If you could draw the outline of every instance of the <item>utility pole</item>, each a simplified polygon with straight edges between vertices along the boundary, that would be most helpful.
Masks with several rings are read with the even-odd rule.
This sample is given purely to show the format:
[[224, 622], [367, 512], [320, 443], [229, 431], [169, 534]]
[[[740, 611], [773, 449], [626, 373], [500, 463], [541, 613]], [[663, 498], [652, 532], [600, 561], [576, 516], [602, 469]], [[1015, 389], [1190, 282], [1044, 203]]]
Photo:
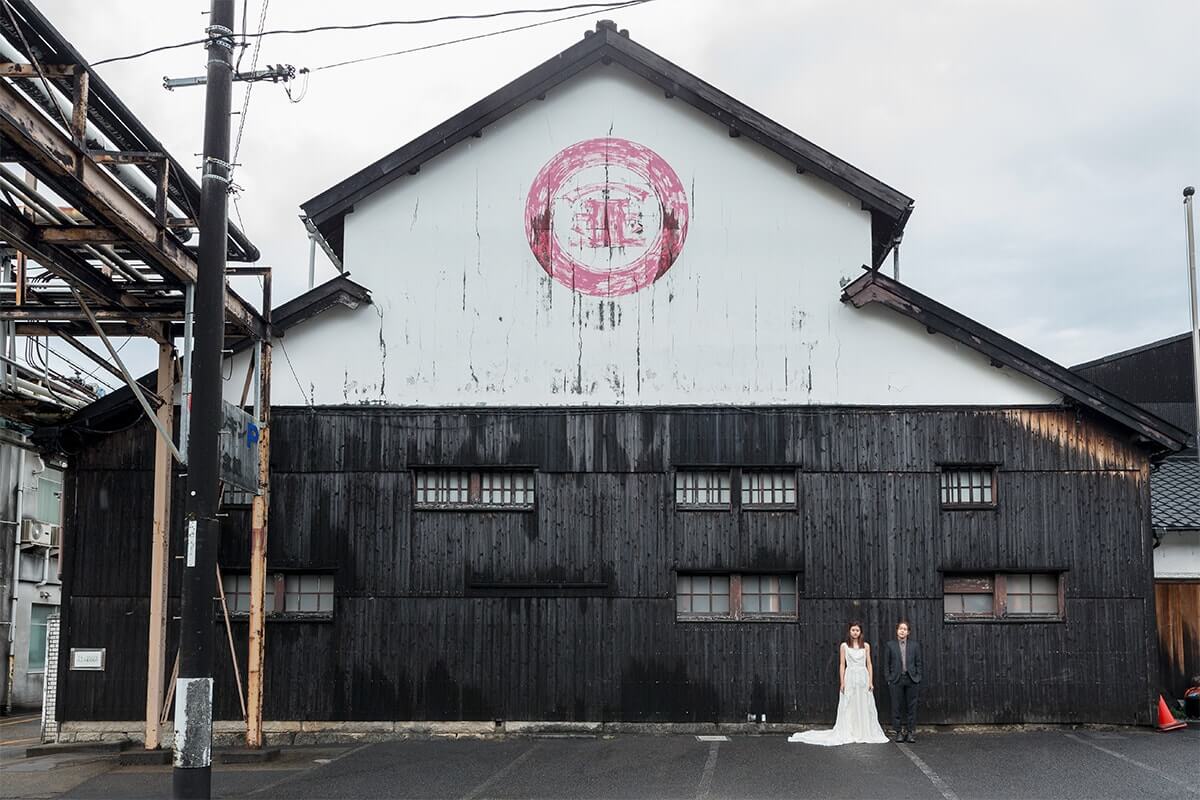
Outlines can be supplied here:
[[186, 528], [181, 611], [179, 675], [175, 695], [175, 743], [173, 781], [173, 798], [209, 798], [211, 794], [211, 745], [212, 741], [214, 636], [213, 604], [218, 546], [219, 434], [222, 395], [221, 362], [224, 334], [225, 278], [227, 235], [227, 198], [231, 167], [229, 161], [234, 32], [234, 0], [212, 0], [206, 47], [208, 55], [200, 209], [198, 271], [195, 296], [195, 345], [192, 368], [192, 387], [186, 503]]
[[1194, 395], [1196, 399], [1196, 418], [1197, 428], [1193, 441], [1198, 444], [1196, 457], [1200, 458], [1200, 316], [1198, 312], [1196, 258], [1196, 251], [1193, 214], [1193, 199], [1196, 189], [1190, 185], [1183, 189], [1185, 212], [1185, 222], [1191, 320], [1191, 330], [1193, 350]]

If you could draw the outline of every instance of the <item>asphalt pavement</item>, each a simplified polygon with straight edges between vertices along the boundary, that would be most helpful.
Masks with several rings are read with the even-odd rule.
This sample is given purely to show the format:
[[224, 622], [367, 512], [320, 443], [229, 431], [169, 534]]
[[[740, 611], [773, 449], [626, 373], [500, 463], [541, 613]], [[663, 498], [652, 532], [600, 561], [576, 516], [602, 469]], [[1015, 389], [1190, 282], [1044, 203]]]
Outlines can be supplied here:
[[[1164, 733], [1140, 729], [1100, 730], [1070, 729], [924, 734], [916, 744], [855, 745], [829, 748], [788, 743], [785, 736], [738, 736], [707, 742], [692, 736], [527, 737], [413, 739], [352, 746], [288, 747], [280, 760], [267, 765], [214, 766], [214, 798], [392, 798], [444, 800], [587, 798], [718, 800], [722, 798], [885, 798], [889, 800], [998, 800], [1004, 798], [1060, 798], [1070, 800], [1200, 798], [1200, 728]], [[155, 798], [170, 796], [170, 767], [118, 767], [111, 758], [106, 768], [67, 787], [52, 779], [57, 767], [42, 771], [48, 781], [9, 792], [12, 759], [3, 760], [2, 797]], [[79, 770], [79, 763], [67, 763], [64, 768]]]

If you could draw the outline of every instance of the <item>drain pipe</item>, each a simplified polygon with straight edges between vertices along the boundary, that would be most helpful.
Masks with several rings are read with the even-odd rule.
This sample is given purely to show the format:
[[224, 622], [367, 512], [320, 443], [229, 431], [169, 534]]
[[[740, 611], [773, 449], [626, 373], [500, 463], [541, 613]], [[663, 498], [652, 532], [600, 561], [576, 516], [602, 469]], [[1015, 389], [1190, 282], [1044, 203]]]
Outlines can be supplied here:
[[13, 708], [13, 693], [15, 682], [15, 630], [18, 608], [18, 592], [20, 580], [21, 540], [21, 524], [23, 517], [24, 478], [26, 451], [23, 447], [19, 447], [16, 487], [16, 497], [13, 538], [14, 544], [13, 567], [11, 584], [10, 613], [7, 636], [8, 654], [6, 667], [5, 702], [5, 713], [11, 715]]

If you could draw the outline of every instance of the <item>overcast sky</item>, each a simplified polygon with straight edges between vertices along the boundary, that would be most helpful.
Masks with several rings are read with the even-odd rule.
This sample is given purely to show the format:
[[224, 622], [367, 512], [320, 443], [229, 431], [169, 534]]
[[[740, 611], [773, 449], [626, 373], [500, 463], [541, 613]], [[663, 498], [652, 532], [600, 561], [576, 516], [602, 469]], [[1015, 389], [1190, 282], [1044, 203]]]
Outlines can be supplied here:
[[[1200, 72], [1196, 69], [1200, 3], [1017, 0], [850, 3], [771, 0], [658, 0], [642, 6], [425, 52], [313, 73], [304, 101], [292, 105], [279, 87], [261, 83], [253, 89], [235, 179], [244, 189], [239, 204], [246, 230], [275, 271], [280, 302], [306, 289], [308, 246], [298, 215], [300, 203], [410, 140], [578, 40], [598, 18], [613, 17], [635, 40], [916, 200], [902, 249], [902, 280], [1066, 366], [1182, 332], [1189, 323], [1181, 188], [1200, 181]], [[90, 62], [203, 35], [208, 0], [41, 1], [39, 6]], [[161, 77], [202, 74], [205, 54], [199, 45], [96, 69], [182, 163], [193, 164], [201, 147], [203, 88], [164, 91]], [[259, 62], [308, 67], [470, 35], [535, 20], [520, 18], [264, 38]], [[267, 7], [267, 28], [298, 27], [568, 4], [568, 0], [446, 0], [435, 2], [276, 0]], [[251, 31], [256, 29], [263, 0], [248, 0]], [[317, 280], [333, 275], [332, 267], [321, 261]], [[234, 107], [240, 109], [245, 85], [235, 86]]]

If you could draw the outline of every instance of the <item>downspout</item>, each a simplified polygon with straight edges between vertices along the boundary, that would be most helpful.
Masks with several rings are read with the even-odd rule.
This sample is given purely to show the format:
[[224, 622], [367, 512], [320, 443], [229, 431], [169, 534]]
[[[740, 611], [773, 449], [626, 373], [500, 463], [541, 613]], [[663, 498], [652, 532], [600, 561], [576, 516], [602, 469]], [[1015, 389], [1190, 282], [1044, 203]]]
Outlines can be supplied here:
[[18, 592], [20, 580], [20, 560], [21, 522], [23, 518], [24, 474], [26, 453], [24, 448], [19, 448], [16, 487], [16, 501], [14, 517], [14, 545], [13, 568], [11, 584], [10, 613], [7, 638], [8, 644], [8, 655], [6, 672], [5, 713], [11, 715], [13, 707], [13, 692], [15, 684], [15, 628], [18, 606]]

